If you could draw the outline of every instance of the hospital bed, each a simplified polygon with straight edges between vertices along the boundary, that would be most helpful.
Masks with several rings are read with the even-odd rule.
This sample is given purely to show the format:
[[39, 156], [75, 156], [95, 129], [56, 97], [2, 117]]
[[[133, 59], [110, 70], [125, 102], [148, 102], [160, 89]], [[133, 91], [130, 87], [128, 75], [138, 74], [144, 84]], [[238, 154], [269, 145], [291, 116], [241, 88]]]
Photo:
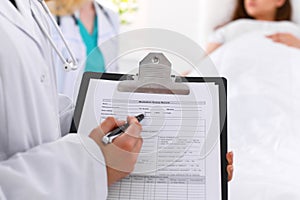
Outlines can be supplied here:
[[[277, 44], [264, 37], [262, 33], [258, 31], [245, 34], [225, 44], [211, 54], [210, 58], [215, 65], [220, 75], [226, 77], [228, 81], [228, 117], [229, 149], [233, 150], [235, 155], [234, 162], [234, 179], [229, 185], [230, 200], [300, 200], [300, 49], [291, 48], [281, 44]], [[207, 3], [209, 12], [217, 8], [223, 9], [208, 13], [207, 20], [213, 23], [206, 27], [212, 32], [213, 28], [229, 19], [233, 6], [233, 0], [214, 0]], [[300, 25], [300, 0], [292, 1], [294, 10], [293, 21]], [[288, 28], [282, 30], [288, 32]]]

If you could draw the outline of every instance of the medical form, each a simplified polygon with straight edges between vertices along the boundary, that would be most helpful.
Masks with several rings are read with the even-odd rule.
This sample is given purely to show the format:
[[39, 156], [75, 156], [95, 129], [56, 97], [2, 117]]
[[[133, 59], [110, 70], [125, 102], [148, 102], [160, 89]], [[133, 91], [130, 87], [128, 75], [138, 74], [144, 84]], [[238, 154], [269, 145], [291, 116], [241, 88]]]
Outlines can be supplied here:
[[78, 133], [85, 133], [92, 129], [99, 124], [109, 116], [112, 116], [124, 121], [128, 115], [134, 116], [141, 113], [145, 115], [145, 119], [141, 122], [143, 129], [141, 134], [144, 142], [134, 170], [129, 176], [116, 183], [109, 188], [108, 199], [186, 199], [209, 200], [221, 200], [220, 140], [219, 139], [220, 133], [219, 100], [219, 86], [213, 83], [187, 83], [191, 91], [189, 95], [158, 94], [148, 93], [133, 93], [119, 92], [116, 87], [120, 81], [114, 81], [99, 79], [91, 79], [89, 85], [85, 101], [91, 103], [85, 103], [83, 107]]

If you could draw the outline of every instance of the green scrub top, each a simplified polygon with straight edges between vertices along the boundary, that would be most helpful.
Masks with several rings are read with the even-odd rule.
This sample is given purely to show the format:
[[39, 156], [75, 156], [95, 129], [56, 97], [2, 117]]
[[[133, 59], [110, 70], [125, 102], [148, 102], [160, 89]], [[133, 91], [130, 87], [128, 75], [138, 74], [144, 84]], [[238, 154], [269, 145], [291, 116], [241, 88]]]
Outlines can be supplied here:
[[85, 44], [86, 48], [86, 52], [87, 58], [85, 68], [85, 72], [89, 71], [90, 72], [105, 72], [105, 64], [103, 55], [98, 47], [98, 20], [96, 15], [94, 22], [94, 29], [92, 34], [89, 33], [85, 27], [80, 19], [78, 19], [78, 24], [81, 36]]

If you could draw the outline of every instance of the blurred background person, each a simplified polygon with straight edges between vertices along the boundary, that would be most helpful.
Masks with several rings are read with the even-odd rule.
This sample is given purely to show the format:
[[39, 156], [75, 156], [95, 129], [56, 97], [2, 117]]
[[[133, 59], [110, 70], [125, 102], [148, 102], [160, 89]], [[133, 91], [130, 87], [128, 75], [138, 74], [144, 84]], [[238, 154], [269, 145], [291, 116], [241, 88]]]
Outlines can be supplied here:
[[[92, 0], [57, 0], [48, 2], [49, 7], [55, 16], [57, 23], [61, 29], [68, 43], [75, 54], [78, 64], [79, 70], [69, 72], [65, 72], [61, 66], [62, 64], [58, 56], [55, 60], [55, 65], [57, 76], [57, 85], [59, 93], [63, 94], [76, 101], [78, 87], [80, 83], [83, 72], [118, 72], [118, 68], [116, 64], [109, 65], [106, 61], [113, 56], [117, 54], [117, 50], [118, 48], [117, 43], [113, 43], [108, 51], [98, 48], [102, 43], [117, 35], [119, 30], [119, 18], [117, 13], [110, 9]], [[63, 42], [56, 31], [53, 31], [53, 37], [60, 51], [66, 59], [70, 58]]]

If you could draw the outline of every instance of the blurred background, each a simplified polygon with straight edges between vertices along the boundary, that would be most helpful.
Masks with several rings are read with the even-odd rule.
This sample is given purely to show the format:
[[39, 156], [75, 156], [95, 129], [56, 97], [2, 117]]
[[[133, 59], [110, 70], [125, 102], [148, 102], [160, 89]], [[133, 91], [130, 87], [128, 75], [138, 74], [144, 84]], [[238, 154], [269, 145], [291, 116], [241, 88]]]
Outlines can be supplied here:
[[140, 28], [159, 28], [168, 29], [185, 35], [197, 42], [201, 44], [205, 44], [205, 34], [201, 30], [203, 25], [204, 15], [205, 11], [204, 6], [207, 2], [203, 0], [191, 0], [187, 1], [173, 0], [127, 0], [96, 0], [100, 3], [108, 6], [116, 11], [119, 10], [121, 21], [122, 23], [120, 32], [128, 31]]
[[[120, 33], [143, 28], [159, 28], [174, 31], [187, 37], [204, 49], [208, 38], [216, 26], [228, 20], [233, 9], [234, 5], [232, 0], [225, 0], [221, 1], [217, 0], [191, 0], [187, 1], [177, 0], [103, 0], [96, 0], [100, 3], [110, 8], [119, 13], [121, 22]], [[135, 54], [126, 56], [126, 58], [122, 58], [119, 62], [119, 71], [125, 73], [135, 73], [137, 68], [138, 59], [143, 57], [146, 54], [142, 52], [139, 55]], [[176, 58], [171, 56], [172, 57], [173, 69], [179, 74], [191, 69], [193, 68]], [[220, 14], [215, 17], [216, 13]]]

